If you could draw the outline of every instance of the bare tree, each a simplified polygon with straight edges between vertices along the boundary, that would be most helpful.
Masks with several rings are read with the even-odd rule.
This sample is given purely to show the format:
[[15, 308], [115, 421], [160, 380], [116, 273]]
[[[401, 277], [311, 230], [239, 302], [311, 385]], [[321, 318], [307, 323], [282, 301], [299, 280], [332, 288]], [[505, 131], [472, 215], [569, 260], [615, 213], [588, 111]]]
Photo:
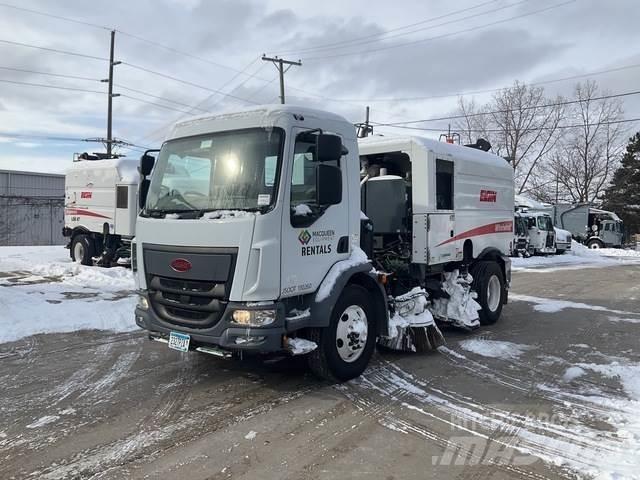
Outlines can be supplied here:
[[568, 130], [560, 146], [554, 154], [551, 165], [553, 173], [559, 183], [568, 194], [573, 202], [595, 202], [601, 196], [609, 181], [624, 147], [623, 140], [625, 131], [621, 123], [617, 123], [623, 116], [622, 102], [618, 99], [601, 98], [607, 94], [600, 93], [597, 84], [592, 82], [576, 84], [574, 98], [579, 101], [570, 109], [569, 118], [575, 127]]
[[528, 86], [517, 81], [513, 86], [496, 93], [488, 104], [478, 108], [473, 101], [459, 100], [459, 109], [464, 118], [455, 125], [467, 137], [471, 137], [470, 132], [476, 132], [482, 134], [491, 142], [495, 153], [508, 159], [514, 168], [517, 192], [522, 193], [528, 190], [536, 171], [555, 147], [560, 137], [561, 131], [558, 127], [564, 115], [561, 97], [551, 100], [545, 97], [543, 88]]

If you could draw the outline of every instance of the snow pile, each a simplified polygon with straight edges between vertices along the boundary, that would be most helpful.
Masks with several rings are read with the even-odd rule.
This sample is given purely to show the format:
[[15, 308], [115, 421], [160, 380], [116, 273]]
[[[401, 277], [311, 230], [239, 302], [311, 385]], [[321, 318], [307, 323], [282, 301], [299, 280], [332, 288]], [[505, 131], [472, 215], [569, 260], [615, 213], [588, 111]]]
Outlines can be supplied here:
[[565, 372], [563, 376], [563, 380], [566, 382], [569, 382], [577, 378], [582, 376], [586, 373], [585, 370], [581, 368], [576, 366], [573, 366], [568, 368]]
[[316, 297], [316, 303], [325, 300], [330, 294], [337, 280], [343, 272], [353, 267], [369, 263], [369, 260], [365, 252], [358, 245], [351, 245], [351, 251], [350, 255], [347, 259], [336, 262], [331, 268], [323, 280], [318, 290]]
[[242, 218], [259, 216], [261, 212], [257, 212], [242, 210], [214, 210], [216, 211], [206, 212], [201, 218], [201, 220], [220, 220], [232, 218]]
[[313, 213], [311, 209], [308, 205], [304, 204], [299, 204], [292, 208], [294, 216], [305, 216], [310, 215]]
[[616, 257], [623, 258], [635, 258], [640, 259], [640, 251], [628, 249], [614, 248], [588, 249], [589, 248], [573, 240], [571, 248], [572, 250], [572, 254], [576, 256], [588, 258]]
[[[573, 266], [579, 268], [590, 266], [617, 265], [623, 262], [627, 263], [640, 261], [640, 251], [633, 250], [612, 248], [590, 249], [572, 239], [571, 249], [561, 255], [537, 256], [526, 258], [517, 257], [512, 259], [512, 268], [514, 271], [523, 270], [533, 267], [537, 268], [531, 271], [549, 272], [559, 268], [570, 268]], [[549, 267], [551, 268], [539, 269], [536, 267]]]
[[515, 359], [522, 355], [525, 352], [534, 348], [535, 347], [504, 341], [499, 341], [480, 339], [470, 339], [459, 342], [460, 347], [466, 350], [477, 354], [486, 357], [508, 359]]
[[293, 355], [297, 355], [306, 354], [316, 349], [318, 345], [314, 342], [303, 338], [289, 338], [288, 341], [288, 349]]
[[473, 280], [470, 274], [461, 277], [458, 270], [444, 273], [445, 279], [441, 288], [449, 295], [450, 298], [439, 298], [433, 300], [432, 314], [439, 319], [452, 322], [463, 327], [472, 328], [479, 326], [479, 316], [478, 311], [482, 308], [474, 299], [478, 295], [469, 288]]
[[61, 247], [0, 247], [0, 272], [4, 272], [0, 279], [0, 303], [2, 310], [0, 317], [0, 342], [8, 342], [39, 333], [71, 332], [83, 329], [95, 329], [117, 331], [129, 331], [137, 328], [133, 316], [136, 300], [133, 294], [134, 284], [132, 272], [122, 267], [107, 268], [82, 266], [71, 262], [68, 251]]
[[568, 308], [575, 309], [582, 309], [606, 312], [622, 315], [637, 315], [637, 313], [611, 309], [602, 306], [564, 300], [551, 299], [512, 293], [509, 294], [509, 299], [513, 301], [523, 301], [533, 303], [535, 304], [533, 308], [536, 311], [548, 313], [556, 313]]
[[389, 321], [389, 338], [396, 338], [406, 327], [424, 327], [435, 324], [431, 312], [427, 309], [428, 305], [427, 295], [425, 290], [419, 287], [415, 287], [410, 292], [394, 298], [395, 306], [395, 313]]
[[[625, 363], [621, 363], [617, 360], [610, 358], [611, 362], [607, 364], [577, 363], [576, 368], [583, 370], [589, 370], [610, 378], [615, 378], [619, 380], [627, 394], [634, 400], [640, 400], [640, 364]], [[640, 431], [639, 436], [640, 439]]]
[[62, 246], [32, 246], [8, 247], [2, 246], [0, 249], [0, 272], [17, 271], [23, 271], [27, 270], [35, 264], [39, 264], [47, 262], [70, 262], [70, 256], [69, 251]]

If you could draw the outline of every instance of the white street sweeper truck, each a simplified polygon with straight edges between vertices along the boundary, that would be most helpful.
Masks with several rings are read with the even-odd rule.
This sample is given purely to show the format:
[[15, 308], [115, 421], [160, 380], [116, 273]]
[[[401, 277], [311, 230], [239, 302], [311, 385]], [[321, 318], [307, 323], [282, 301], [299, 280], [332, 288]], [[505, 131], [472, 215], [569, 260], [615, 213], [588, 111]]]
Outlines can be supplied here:
[[354, 126], [336, 114], [299, 107], [281, 105], [257, 107], [224, 115], [201, 117], [176, 124], [156, 158], [145, 154], [140, 161], [141, 180], [139, 195], [142, 209], [137, 220], [132, 260], [140, 298], [134, 314], [138, 325], [149, 332], [150, 337], [180, 351], [194, 350], [224, 357], [240, 354], [277, 352], [306, 355], [311, 369], [321, 377], [344, 380], [358, 376], [367, 365], [377, 343], [405, 351], [421, 351], [439, 346], [443, 340], [434, 318], [469, 329], [496, 322], [507, 299], [510, 276], [509, 252], [513, 238], [513, 170], [504, 159], [483, 151], [486, 141], [473, 148], [414, 137], [399, 138], [371, 137], [358, 142]]
[[103, 154], [91, 154], [83, 153], [75, 157], [73, 164], [65, 173], [65, 207], [63, 235], [69, 239], [68, 246], [72, 260], [83, 265], [96, 265], [109, 266], [116, 264], [125, 264], [129, 262], [131, 240], [134, 236], [137, 213], [137, 194], [139, 177], [138, 170], [139, 161], [132, 159], [107, 157]]

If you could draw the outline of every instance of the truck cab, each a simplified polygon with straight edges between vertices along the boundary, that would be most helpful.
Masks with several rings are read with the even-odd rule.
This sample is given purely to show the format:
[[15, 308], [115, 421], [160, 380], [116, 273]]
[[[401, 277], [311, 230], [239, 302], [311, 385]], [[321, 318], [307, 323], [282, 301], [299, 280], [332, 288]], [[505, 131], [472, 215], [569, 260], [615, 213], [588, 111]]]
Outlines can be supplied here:
[[522, 216], [526, 219], [530, 241], [530, 247], [534, 254], [538, 254], [543, 255], [556, 253], [555, 240], [555, 232], [551, 216], [545, 213], [537, 212], [523, 212]]

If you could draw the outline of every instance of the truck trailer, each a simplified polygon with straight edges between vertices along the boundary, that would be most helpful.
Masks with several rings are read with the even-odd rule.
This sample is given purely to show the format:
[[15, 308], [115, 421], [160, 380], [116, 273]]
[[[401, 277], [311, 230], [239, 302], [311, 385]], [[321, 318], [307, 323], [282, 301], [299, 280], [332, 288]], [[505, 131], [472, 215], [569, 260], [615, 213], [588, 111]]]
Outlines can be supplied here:
[[137, 194], [139, 177], [138, 170], [139, 161], [125, 158], [109, 158], [104, 155], [86, 153], [77, 156], [71, 166], [65, 173], [65, 205], [63, 235], [69, 239], [67, 246], [73, 261], [85, 265], [111, 266], [117, 264], [125, 264], [129, 262], [131, 241], [135, 234], [135, 224], [138, 210], [137, 203]]
[[439, 345], [442, 339], [434, 318], [469, 329], [497, 322], [507, 298], [511, 275], [509, 253], [513, 237], [513, 170], [504, 159], [478, 149], [416, 137], [395, 138], [371, 137], [358, 141], [353, 124], [333, 113], [287, 105], [257, 107], [223, 115], [200, 117], [176, 123], [157, 156], [141, 157], [140, 209], [131, 253], [139, 297], [134, 320], [153, 339], [181, 351], [194, 350], [224, 357], [247, 354], [305, 354], [312, 371], [324, 378], [345, 380], [358, 376], [366, 367], [377, 343], [407, 351], [420, 351]]

